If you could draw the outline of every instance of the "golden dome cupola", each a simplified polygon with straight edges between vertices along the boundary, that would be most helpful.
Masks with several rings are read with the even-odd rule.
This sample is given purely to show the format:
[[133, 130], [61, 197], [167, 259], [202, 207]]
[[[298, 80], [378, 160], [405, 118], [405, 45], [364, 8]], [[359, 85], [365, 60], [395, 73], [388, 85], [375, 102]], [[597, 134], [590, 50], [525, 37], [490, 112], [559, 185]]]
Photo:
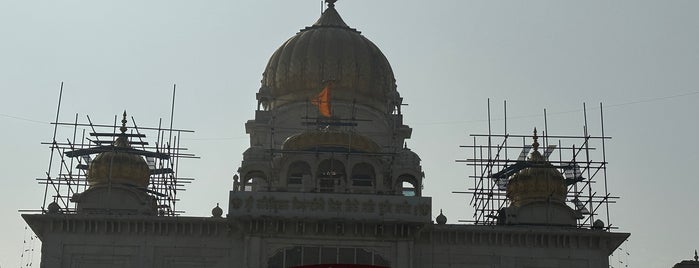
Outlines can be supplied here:
[[126, 123], [126, 112], [124, 111], [120, 133], [112, 144], [111, 150], [99, 153], [91, 162], [88, 169], [87, 180], [90, 186], [101, 185], [112, 183], [126, 184], [141, 187], [145, 187], [149, 184], [150, 172], [148, 164], [142, 156], [133, 152], [134, 150], [131, 146], [128, 139]]
[[513, 206], [518, 207], [534, 202], [541, 201], [564, 203], [567, 189], [565, 180], [563, 176], [538, 150], [539, 144], [536, 129], [534, 129], [534, 141], [532, 145], [533, 151], [527, 161], [527, 167], [513, 175], [509, 181], [507, 187], [507, 196], [510, 200]]

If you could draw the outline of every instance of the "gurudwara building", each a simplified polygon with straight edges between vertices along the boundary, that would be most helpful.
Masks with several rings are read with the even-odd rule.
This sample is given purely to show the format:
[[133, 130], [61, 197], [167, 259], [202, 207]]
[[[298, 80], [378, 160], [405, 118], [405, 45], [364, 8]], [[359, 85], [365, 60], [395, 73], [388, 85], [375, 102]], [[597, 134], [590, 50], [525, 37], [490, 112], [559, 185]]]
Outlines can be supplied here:
[[566, 196], [569, 183], [561, 172], [552, 166], [536, 134], [528, 138], [528, 156], [507, 173], [506, 196], [510, 203], [499, 210], [495, 224], [447, 224], [444, 214], [432, 219], [433, 204], [431, 198], [422, 194], [424, 176], [419, 155], [405, 145], [413, 130], [403, 123], [402, 102], [389, 62], [376, 45], [342, 20], [332, 1], [328, 1], [327, 8], [315, 23], [302, 29], [279, 47], [272, 55], [264, 71], [253, 119], [244, 124], [251, 141], [234, 180], [228, 203], [214, 208], [211, 217], [190, 217], [171, 214], [161, 202], [163, 195], [153, 188], [155, 175], [171, 172], [169, 168], [154, 168], [156, 160], [170, 157], [161, 150], [149, 151], [139, 140], [125, 113], [121, 125], [111, 139], [86, 149], [66, 150], [63, 155], [86, 160], [80, 165], [85, 175], [85, 188], [69, 196], [73, 209], [55, 200], [39, 213], [22, 215], [42, 242], [41, 267], [415, 267], [608, 267], [610, 255], [630, 234], [610, 232], [600, 221], [585, 227], [577, 224], [581, 211], [567, 206]]

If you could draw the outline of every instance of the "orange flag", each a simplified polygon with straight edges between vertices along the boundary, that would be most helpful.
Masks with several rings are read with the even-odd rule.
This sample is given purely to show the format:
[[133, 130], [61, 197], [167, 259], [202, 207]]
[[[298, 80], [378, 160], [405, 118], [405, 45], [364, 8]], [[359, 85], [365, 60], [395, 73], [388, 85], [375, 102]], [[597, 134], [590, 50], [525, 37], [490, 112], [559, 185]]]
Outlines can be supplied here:
[[330, 96], [330, 90], [332, 86], [332, 82], [331, 84], [326, 85], [323, 89], [318, 95], [311, 99], [311, 104], [312, 104], [317, 107], [321, 115], [325, 117], [330, 117], [331, 115]]

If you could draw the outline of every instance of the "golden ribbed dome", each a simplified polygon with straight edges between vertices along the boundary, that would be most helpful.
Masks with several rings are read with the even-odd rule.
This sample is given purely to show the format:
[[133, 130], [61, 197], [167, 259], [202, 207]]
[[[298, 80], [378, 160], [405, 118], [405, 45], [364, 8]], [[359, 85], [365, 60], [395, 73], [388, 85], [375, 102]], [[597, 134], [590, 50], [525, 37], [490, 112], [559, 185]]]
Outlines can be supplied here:
[[398, 97], [393, 72], [389, 63], [378, 47], [356, 30], [346, 25], [331, 2], [328, 7], [314, 24], [302, 30], [279, 47], [272, 55], [265, 70], [259, 95], [264, 103], [273, 108], [300, 101], [308, 101], [310, 97], [317, 95], [326, 81], [334, 81], [333, 100], [361, 103], [385, 112], [390, 109], [388, 103], [396, 103]]
[[350, 151], [365, 152], [380, 152], [381, 150], [380, 146], [370, 139], [357, 133], [351, 132], [335, 131], [329, 130], [331, 131], [309, 131], [294, 135], [286, 139], [282, 146], [282, 150], [308, 150], [334, 148], [340, 148], [349, 149]]
[[130, 149], [131, 147], [125, 134], [126, 130], [125, 123], [126, 125], [125, 113], [122, 121], [121, 134], [112, 145], [115, 150], [100, 153], [90, 162], [88, 170], [87, 179], [90, 186], [106, 184], [111, 180], [112, 183], [117, 183], [128, 184], [141, 187], [145, 187], [149, 184], [150, 170], [148, 165], [142, 156], [127, 152], [121, 149]]
[[534, 149], [528, 160], [529, 167], [522, 170], [512, 176], [507, 185], [507, 196], [512, 204], [517, 207], [521, 206], [528, 203], [539, 201], [551, 201], [564, 203], [567, 189], [564, 177], [557, 169], [547, 161], [547, 159], [538, 152], [538, 143], [535, 129], [534, 139], [535, 140], [533, 145]]

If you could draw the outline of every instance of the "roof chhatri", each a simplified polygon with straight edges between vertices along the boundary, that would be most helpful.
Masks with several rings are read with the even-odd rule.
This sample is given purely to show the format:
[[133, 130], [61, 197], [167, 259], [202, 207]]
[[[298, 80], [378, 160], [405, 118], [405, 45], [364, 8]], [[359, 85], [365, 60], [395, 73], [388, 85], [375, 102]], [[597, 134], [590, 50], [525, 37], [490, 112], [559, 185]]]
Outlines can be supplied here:
[[119, 130], [121, 132], [111, 146], [102, 147], [103, 149], [90, 163], [88, 167], [87, 180], [90, 186], [107, 184], [113, 182], [133, 185], [141, 187], [147, 187], [150, 179], [150, 169], [146, 161], [141, 155], [141, 151], [133, 149], [130, 144], [126, 125], [128, 121], [126, 111], [124, 111]]

